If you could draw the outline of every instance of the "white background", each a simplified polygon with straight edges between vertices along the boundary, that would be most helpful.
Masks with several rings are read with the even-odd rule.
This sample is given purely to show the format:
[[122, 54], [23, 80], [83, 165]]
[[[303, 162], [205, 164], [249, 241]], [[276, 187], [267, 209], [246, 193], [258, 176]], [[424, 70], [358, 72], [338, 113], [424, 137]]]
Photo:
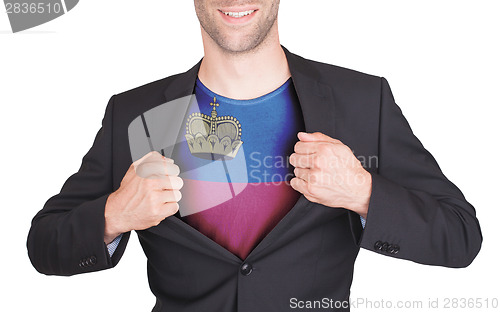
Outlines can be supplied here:
[[[201, 37], [192, 1], [126, 0], [83, 0], [69, 13], [53, 21], [22, 33], [12, 35], [6, 13], [0, 11], [0, 76], [2, 193], [0, 277], [3, 287], [0, 297], [0, 311], [150, 311], [155, 301], [149, 290], [146, 275], [146, 259], [134, 233], [120, 264], [115, 269], [70, 277], [50, 277], [38, 274], [29, 262], [25, 245], [31, 219], [50, 196], [58, 193], [65, 179], [78, 170], [83, 156], [89, 149], [99, 128], [107, 101], [112, 95], [188, 69], [202, 57]], [[305, 57], [354, 69], [387, 78], [397, 101], [417, 136], [436, 158], [447, 177], [460, 187], [468, 200], [476, 207], [484, 238], [482, 250], [472, 265], [465, 269], [453, 269], [420, 265], [362, 250], [356, 263], [352, 297], [374, 301], [423, 300], [425, 308], [428, 298], [439, 298], [442, 304], [446, 298], [500, 298], [498, 259], [499, 211], [499, 97], [500, 50], [498, 42], [500, 26], [498, 1], [403, 1], [399, 0], [369, 1], [283, 0], [279, 20], [281, 41], [289, 50]], [[354, 311], [385, 311], [361, 306]], [[462, 311], [494, 311], [480, 308]], [[450, 311], [459, 309], [435, 309], [435, 311]]]

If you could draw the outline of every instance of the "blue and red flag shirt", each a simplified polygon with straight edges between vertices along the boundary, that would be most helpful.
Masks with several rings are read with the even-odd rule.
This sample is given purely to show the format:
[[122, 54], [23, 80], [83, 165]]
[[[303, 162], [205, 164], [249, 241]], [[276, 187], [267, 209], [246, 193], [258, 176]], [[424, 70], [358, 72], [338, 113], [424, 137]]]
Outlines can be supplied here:
[[173, 152], [172, 157], [180, 168], [180, 177], [185, 181], [181, 191], [183, 196], [179, 203], [182, 219], [196, 229], [242, 259], [246, 258], [251, 251], [275, 226], [289, 211], [301, 195], [290, 187], [289, 182], [293, 175], [293, 167], [289, 163], [288, 158], [297, 140], [297, 133], [304, 130], [304, 123], [297, 95], [290, 77], [282, 86], [272, 92], [257, 98], [248, 100], [237, 100], [224, 97], [212, 92], [197, 79], [195, 89], [196, 100], [189, 106], [187, 116], [196, 113], [210, 116], [216, 102], [217, 117], [226, 116], [238, 121], [241, 126], [241, 138], [242, 144], [234, 158], [225, 160], [201, 158], [191, 153], [186, 138]]

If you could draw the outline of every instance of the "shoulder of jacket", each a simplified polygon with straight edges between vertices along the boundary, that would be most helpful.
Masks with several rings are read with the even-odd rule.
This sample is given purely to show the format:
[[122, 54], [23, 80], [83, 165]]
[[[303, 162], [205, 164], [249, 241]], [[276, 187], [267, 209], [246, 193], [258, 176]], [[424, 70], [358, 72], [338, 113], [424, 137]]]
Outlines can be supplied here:
[[321, 78], [321, 80], [337, 84], [341, 83], [343, 84], [347, 83], [352, 84], [352, 83], [364, 85], [367, 84], [375, 84], [380, 86], [381, 81], [382, 77], [375, 75], [344, 67], [327, 63], [309, 59], [296, 55], [294, 56], [298, 57], [305, 66], [304, 66], [308, 71], [312, 71]]
[[154, 81], [145, 84], [122, 92], [115, 94], [115, 98], [122, 98], [133, 99], [148, 98], [152, 97], [163, 96], [163, 93], [168, 86], [177, 76], [181, 75], [181, 73], [173, 75]]

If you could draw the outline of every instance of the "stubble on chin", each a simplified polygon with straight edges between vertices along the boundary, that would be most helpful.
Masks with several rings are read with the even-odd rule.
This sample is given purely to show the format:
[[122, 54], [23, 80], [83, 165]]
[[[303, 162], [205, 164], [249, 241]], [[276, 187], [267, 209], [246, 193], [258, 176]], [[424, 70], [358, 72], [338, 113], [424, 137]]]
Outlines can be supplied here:
[[201, 26], [203, 30], [224, 53], [231, 54], [244, 54], [257, 51], [263, 44], [269, 36], [272, 28], [276, 24], [279, 2], [279, 1], [273, 5], [269, 15], [263, 20], [255, 25], [253, 29], [246, 35], [235, 40], [224, 34], [217, 26], [216, 17], [209, 14], [203, 1], [196, 1], [196, 12]]

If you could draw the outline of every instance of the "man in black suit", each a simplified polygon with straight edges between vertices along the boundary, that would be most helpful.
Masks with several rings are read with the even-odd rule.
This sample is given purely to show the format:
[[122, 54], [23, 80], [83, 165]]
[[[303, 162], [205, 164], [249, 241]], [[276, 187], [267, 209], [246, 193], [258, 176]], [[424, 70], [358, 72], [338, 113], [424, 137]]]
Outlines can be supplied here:
[[[287, 311], [307, 303], [314, 303], [315, 308], [347, 311], [354, 262], [360, 247], [389, 256], [427, 264], [455, 267], [467, 267], [479, 252], [482, 236], [474, 208], [466, 201], [459, 189], [444, 176], [434, 159], [414, 135], [393, 98], [386, 79], [300, 58], [280, 45], [277, 23], [279, 1], [226, 1], [194, 0], [200, 22], [205, 53], [203, 59], [188, 71], [113, 96], [108, 103], [101, 127], [78, 172], [67, 179], [60, 193], [50, 198], [33, 220], [27, 243], [30, 259], [40, 273], [55, 275], [72, 275], [115, 267], [122, 256], [131, 231], [136, 230], [148, 261], [148, 277], [157, 301], [153, 311]], [[188, 217], [182, 214], [181, 192], [186, 200], [197, 195], [185, 187], [181, 172], [187, 157], [174, 157], [189, 143], [189, 121], [185, 141], [181, 140], [196, 86], [217, 95], [228, 103], [258, 99], [282, 89], [284, 85], [291, 86], [292, 101], [283, 108], [300, 114], [298, 142], [284, 147], [293, 150], [289, 159], [294, 177], [279, 191], [258, 202], [259, 192], [236, 203], [239, 193], [226, 202]], [[214, 118], [222, 109], [214, 97], [212, 117], [204, 114], [209, 131], [223, 142]], [[256, 213], [256, 219], [237, 214], [227, 220], [228, 208]], [[249, 233], [256, 234], [247, 250], [242, 249], [245, 239], [233, 240]], [[290, 120], [279, 114], [271, 120], [285, 124]], [[215, 163], [227, 165], [231, 160], [211, 158]], [[268, 218], [257, 218], [271, 209], [274, 213]], [[208, 213], [221, 208], [218, 219]], [[207, 132], [199, 139], [211, 142]], [[243, 146], [250, 146], [252, 140], [243, 139]], [[234, 229], [229, 226], [233, 221], [241, 227]]]

